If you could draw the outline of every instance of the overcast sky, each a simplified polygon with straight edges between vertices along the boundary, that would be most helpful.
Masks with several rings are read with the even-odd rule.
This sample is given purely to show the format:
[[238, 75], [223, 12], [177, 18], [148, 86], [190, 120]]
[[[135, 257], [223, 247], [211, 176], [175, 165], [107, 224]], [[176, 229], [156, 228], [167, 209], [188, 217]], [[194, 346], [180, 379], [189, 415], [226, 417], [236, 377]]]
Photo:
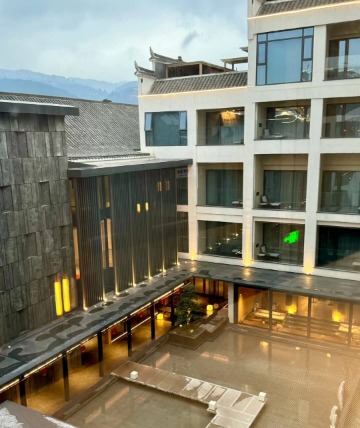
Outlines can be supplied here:
[[239, 47], [247, 44], [246, 35], [246, 0], [57, 0], [0, 0], [1, 68], [10, 69], [28, 69], [34, 71], [71, 77], [91, 78], [116, 82], [126, 80], [134, 80], [134, 59], [143, 67], [152, 68], [149, 59], [149, 45], [157, 53], [176, 58], [181, 55], [185, 61], [202, 60], [219, 64], [221, 58], [240, 56]]

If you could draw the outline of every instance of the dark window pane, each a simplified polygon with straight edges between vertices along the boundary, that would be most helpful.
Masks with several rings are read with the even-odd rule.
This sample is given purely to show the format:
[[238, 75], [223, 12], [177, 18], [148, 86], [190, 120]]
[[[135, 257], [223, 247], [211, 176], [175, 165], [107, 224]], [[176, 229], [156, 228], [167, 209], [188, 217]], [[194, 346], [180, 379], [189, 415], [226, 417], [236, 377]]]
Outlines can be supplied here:
[[237, 207], [242, 204], [243, 196], [243, 172], [236, 170], [206, 170], [206, 205], [219, 206]]
[[234, 223], [217, 222], [209, 221], [199, 221], [199, 252], [205, 254], [242, 258], [242, 224]]
[[177, 235], [178, 251], [181, 252], [189, 252], [189, 247], [188, 226], [188, 213], [186, 212], [177, 212]]

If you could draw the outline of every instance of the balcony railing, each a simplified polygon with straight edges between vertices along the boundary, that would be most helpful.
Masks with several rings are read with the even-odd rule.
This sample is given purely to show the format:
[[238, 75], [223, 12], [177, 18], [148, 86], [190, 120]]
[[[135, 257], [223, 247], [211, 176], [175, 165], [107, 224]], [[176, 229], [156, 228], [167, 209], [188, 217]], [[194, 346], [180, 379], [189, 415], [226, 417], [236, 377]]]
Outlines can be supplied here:
[[326, 79], [345, 79], [360, 78], [360, 54], [352, 54], [354, 55], [341, 56], [327, 57], [326, 60], [326, 70], [325, 68], [326, 75]]
[[335, 213], [344, 214], [360, 214], [360, 192], [336, 191], [331, 192], [321, 192], [321, 200], [320, 211], [323, 212]]

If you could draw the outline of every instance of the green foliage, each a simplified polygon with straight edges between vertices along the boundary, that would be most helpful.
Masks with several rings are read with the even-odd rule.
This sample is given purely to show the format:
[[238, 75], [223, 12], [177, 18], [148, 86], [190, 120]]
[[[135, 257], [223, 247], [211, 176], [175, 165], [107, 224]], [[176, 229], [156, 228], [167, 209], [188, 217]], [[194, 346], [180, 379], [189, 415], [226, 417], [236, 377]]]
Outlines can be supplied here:
[[179, 304], [177, 308], [177, 324], [189, 324], [195, 321], [201, 317], [203, 313], [201, 307], [197, 302], [198, 296], [195, 291], [195, 287], [193, 284], [189, 284], [182, 289], [182, 293], [181, 295]]

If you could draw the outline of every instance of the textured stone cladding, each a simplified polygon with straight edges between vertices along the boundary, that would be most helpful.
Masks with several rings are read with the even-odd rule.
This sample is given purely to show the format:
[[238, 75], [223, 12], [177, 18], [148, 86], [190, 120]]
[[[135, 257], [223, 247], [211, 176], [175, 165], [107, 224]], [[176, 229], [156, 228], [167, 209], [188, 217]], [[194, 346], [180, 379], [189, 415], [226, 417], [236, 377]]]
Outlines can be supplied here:
[[73, 278], [74, 266], [72, 224], [67, 175], [67, 159], [65, 135], [64, 117], [59, 116], [24, 114], [0, 113], [0, 345], [15, 338], [22, 332], [34, 329], [56, 318], [54, 290], [54, 276]]

